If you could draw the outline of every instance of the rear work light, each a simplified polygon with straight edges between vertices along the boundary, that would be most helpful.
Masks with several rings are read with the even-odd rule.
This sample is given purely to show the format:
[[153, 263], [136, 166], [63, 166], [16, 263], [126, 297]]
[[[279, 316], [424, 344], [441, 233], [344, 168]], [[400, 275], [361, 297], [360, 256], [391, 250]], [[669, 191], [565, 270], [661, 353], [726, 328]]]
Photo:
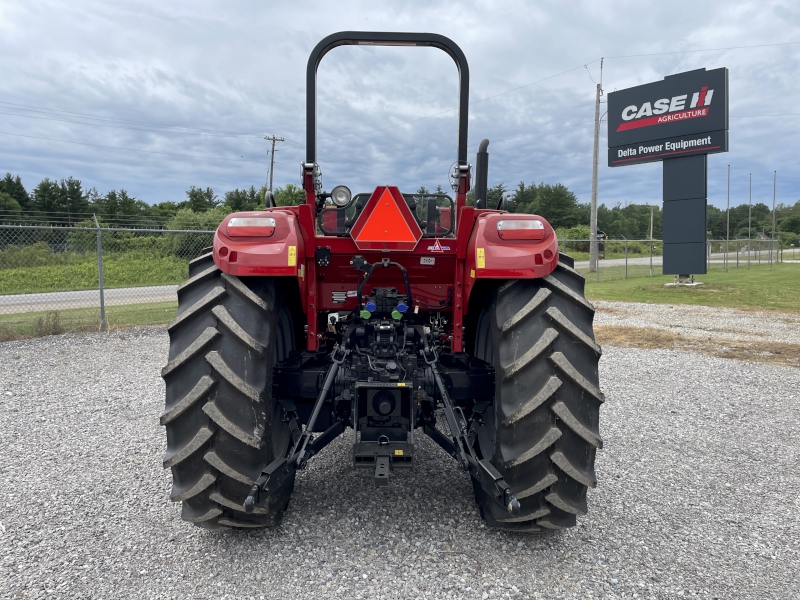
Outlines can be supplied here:
[[505, 219], [497, 222], [497, 229], [499, 237], [504, 240], [517, 240], [521, 239], [532, 240], [540, 240], [545, 238], [547, 234], [544, 224], [541, 220], [535, 219]]
[[268, 237], [273, 235], [276, 225], [276, 220], [271, 217], [232, 217], [227, 224], [227, 234], [232, 237]]

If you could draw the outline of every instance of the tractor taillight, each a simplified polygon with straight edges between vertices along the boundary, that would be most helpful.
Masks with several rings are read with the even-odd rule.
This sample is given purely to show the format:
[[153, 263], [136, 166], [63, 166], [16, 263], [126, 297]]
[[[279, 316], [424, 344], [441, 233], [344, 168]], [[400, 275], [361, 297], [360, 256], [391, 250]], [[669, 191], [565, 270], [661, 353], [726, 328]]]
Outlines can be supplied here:
[[268, 237], [273, 235], [276, 225], [276, 220], [271, 217], [231, 217], [227, 224], [227, 234], [232, 237]]
[[544, 223], [540, 220], [536, 219], [505, 219], [497, 222], [497, 229], [500, 239], [509, 240], [525, 239], [532, 240], [540, 240], [545, 238], [547, 234]]

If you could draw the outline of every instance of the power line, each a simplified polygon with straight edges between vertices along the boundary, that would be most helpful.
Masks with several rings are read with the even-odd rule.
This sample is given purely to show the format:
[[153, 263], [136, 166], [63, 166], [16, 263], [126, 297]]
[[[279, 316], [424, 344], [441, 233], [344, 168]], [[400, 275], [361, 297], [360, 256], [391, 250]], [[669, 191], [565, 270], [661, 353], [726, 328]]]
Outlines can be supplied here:
[[27, 135], [0, 131], [0, 134], [18, 137], [51, 141], [109, 149], [138, 152], [151, 154], [172, 156], [218, 160], [241, 162], [254, 162], [259, 163], [262, 161], [240, 158], [240, 159], [194, 155], [145, 150], [103, 145], [44, 137]]
[[[180, 157], [196, 158], [240, 162], [251, 162], [260, 163], [263, 161], [258, 160], [239, 158], [241, 159], [196, 155], [192, 155], [135, 149], [66, 140], [37, 136], [26, 135], [0, 131], [0, 135], [8, 135], [18, 137], [34, 139], [80, 145], [125, 151]], [[370, 171], [380, 174], [384, 172], [373, 170], [355, 161], [351, 161], [335, 155], [330, 155], [344, 161], [352, 163], [361, 168]], [[273, 163], [288, 168], [292, 168], [289, 164], [276, 161]], [[395, 178], [407, 181], [413, 181], [409, 178], [395, 176]]]
[[609, 59], [655, 56], [666, 55], [715, 51], [741, 49], [748, 49], [768, 47], [800, 44], [800, 41], [795, 41], [793, 42], [776, 43], [742, 46], [724, 47], [716, 48], [689, 50], [675, 51], [627, 55], [623, 55], [604, 57]]
[[[493, 99], [498, 97], [560, 76], [585, 67], [587, 65], [592, 64], [600, 60], [599, 58], [584, 64], [578, 66], [514, 88], [499, 93], [494, 95], [470, 102], [469, 106]], [[457, 110], [457, 108], [452, 108], [404, 122], [366, 132], [345, 134], [336, 139], [353, 136], [359, 137], [414, 123], [423, 120], [452, 112]], [[333, 141], [329, 139], [326, 142]]]
[[800, 113], [786, 113], [784, 114], [776, 114], [754, 115], [730, 115], [730, 118], [749, 118], [770, 117], [775, 117], [796, 116], [800, 116]]
[[116, 122], [128, 123], [175, 129], [183, 129], [197, 132], [229, 134], [234, 135], [260, 135], [254, 133], [234, 132], [170, 125], [141, 121], [101, 116], [49, 108], [0, 101], [0, 105], [7, 105], [8, 108], [19, 110], [27, 110], [31, 112], [60, 113], [84, 117], [97, 120], [102, 120]]
[[191, 135], [215, 137], [242, 138], [256, 138], [261, 137], [257, 134], [220, 134], [209, 132], [199, 131], [165, 131], [153, 129], [149, 129], [101, 123], [94, 123], [48, 117], [37, 115], [28, 115], [16, 113], [12, 113], [0, 111], [0, 114], [12, 116], [32, 119], [52, 121], [100, 127], [130, 130], [161, 134], [180, 135]]

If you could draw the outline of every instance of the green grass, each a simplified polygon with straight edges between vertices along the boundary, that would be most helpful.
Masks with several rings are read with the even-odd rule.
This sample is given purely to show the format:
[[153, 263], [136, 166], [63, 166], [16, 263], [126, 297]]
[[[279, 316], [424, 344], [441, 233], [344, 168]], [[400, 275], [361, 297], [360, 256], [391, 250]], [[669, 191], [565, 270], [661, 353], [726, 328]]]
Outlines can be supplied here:
[[[57, 265], [48, 265], [0, 270], [0, 294], [13, 294], [98, 289], [98, 270], [96, 260], [71, 264]], [[104, 286], [108, 288], [174, 284], [180, 283], [188, 277], [188, 261], [171, 256], [163, 257], [131, 257], [122, 255], [104, 260]]]
[[[100, 308], [82, 308], [76, 309], [23, 313], [0, 315], [0, 341], [84, 331], [98, 331], [100, 324]], [[178, 302], [160, 302], [106, 307], [106, 317], [108, 329], [113, 329], [137, 326], [166, 324], [175, 316]]]
[[674, 276], [662, 276], [594, 282], [587, 274], [586, 295], [593, 300], [628, 301], [669, 304], [682, 304], [800, 312], [800, 264], [776, 263], [771, 270], [768, 266], [731, 268], [727, 272], [721, 269], [715, 269], [703, 276], [696, 276], [696, 280], [704, 282], [704, 286], [690, 287], [663, 287], [674, 280]]

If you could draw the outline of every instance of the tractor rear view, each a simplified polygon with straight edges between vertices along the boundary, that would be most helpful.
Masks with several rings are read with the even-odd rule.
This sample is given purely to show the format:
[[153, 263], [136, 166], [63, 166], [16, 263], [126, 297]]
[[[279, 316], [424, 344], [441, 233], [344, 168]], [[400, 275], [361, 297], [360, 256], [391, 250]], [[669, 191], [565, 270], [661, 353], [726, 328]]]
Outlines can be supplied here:
[[[413, 468], [419, 435], [427, 435], [453, 457], [472, 480], [479, 512], [489, 526], [507, 530], [534, 532], [571, 527], [586, 510], [587, 488], [595, 486], [594, 455], [600, 447], [598, 363], [601, 352], [592, 335], [593, 307], [583, 296], [584, 280], [568, 257], [559, 254], [555, 232], [542, 216], [508, 213], [503, 206], [489, 207], [486, 202], [488, 157], [485, 139], [477, 156], [475, 206], [466, 206], [472, 168], [467, 159], [468, 64], [460, 48], [448, 38], [434, 34], [343, 32], [326, 37], [312, 52], [307, 69], [307, 160], [301, 165], [305, 205], [275, 208], [268, 197], [266, 210], [228, 215], [217, 230], [213, 247], [190, 264], [189, 279], [178, 288], [179, 312], [169, 327], [169, 360], [162, 373], [166, 383], [166, 409], [160, 420], [168, 435], [164, 467], [173, 470], [172, 500], [182, 502], [182, 518], [205, 528], [256, 528], [277, 525], [289, 502], [297, 473], [338, 436], [352, 446], [352, 467], [371, 471], [375, 485], [390, 485], [392, 470]], [[451, 176], [454, 194], [407, 194], [390, 185], [353, 196], [344, 185], [324, 193], [316, 153], [316, 72], [323, 55], [337, 46], [359, 44], [435, 46], [452, 56], [460, 72], [458, 153]]]

